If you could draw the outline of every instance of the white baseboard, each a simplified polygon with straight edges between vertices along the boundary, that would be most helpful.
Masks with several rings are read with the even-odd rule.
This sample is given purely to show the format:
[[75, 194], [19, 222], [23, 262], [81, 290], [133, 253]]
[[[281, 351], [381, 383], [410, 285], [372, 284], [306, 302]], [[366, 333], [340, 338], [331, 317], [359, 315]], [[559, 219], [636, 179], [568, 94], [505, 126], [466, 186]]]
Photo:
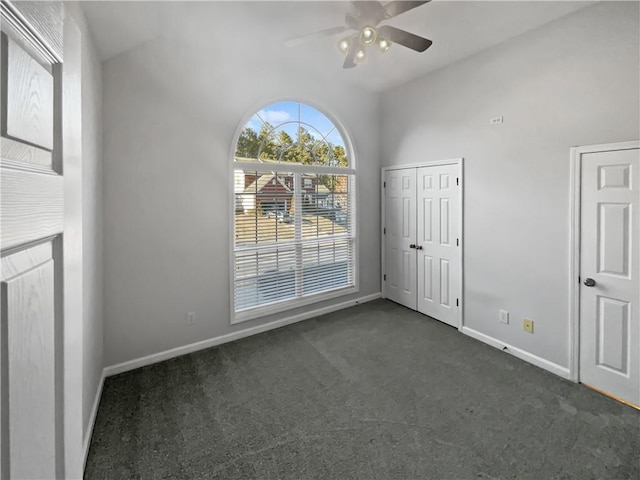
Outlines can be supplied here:
[[176, 357], [233, 341], [284, 326], [329, 313], [340, 310], [377, 299], [381, 297], [381, 293], [376, 293], [370, 295], [305, 312], [268, 323], [191, 344], [175, 348], [136, 359], [110, 366], [104, 369], [104, 376], [106, 377], [115, 375]]
[[505, 343], [492, 337], [465, 326], [460, 330], [465, 334], [480, 341], [528, 362], [568, 380], [571, 379], [569, 369], [521, 349]]
[[105, 374], [105, 370], [103, 369], [99, 384], [97, 389], [92, 408], [84, 434], [83, 441], [83, 472], [86, 467], [87, 458], [88, 458], [89, 449], [95, 424], [98, 409], [106, 376]]

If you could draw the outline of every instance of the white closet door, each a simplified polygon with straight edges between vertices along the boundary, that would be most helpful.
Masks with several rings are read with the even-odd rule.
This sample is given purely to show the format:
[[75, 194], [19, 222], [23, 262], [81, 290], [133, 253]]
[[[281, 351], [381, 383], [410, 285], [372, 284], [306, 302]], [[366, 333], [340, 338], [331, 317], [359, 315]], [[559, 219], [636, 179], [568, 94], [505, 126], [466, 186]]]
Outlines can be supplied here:
[[460, 260], [459, 233], [460, 189], [458, 183], [459, 165], [439, 165], [419, 168], [417, 172], [417, 265], [418, 283], [417, 310], [450, 325], [458, 327], [458, 302], [460, 287]]
[[387, 171], [385, 177], [385, 224], [386, 232], [384, 237], [385, 253], [385, 294], [386, 298], [413, 309], [416, 309], [416, 250], [410, 246], [415, 245], [416, 233], [416, 168]]

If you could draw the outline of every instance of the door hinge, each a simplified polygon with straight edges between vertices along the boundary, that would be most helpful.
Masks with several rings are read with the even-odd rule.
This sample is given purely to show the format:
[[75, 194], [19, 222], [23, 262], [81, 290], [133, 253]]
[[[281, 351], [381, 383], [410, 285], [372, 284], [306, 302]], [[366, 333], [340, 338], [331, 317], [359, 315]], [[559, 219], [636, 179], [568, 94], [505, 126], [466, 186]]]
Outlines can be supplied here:
[[456, 246], [459, 246], [459, 238], [457, 238], [456, 241]]
[[383, 228], [383, 234], [386, 234], [386, 228], [387, 227]]
[[386, 274], [383, 275], [383, 280], [386, 281]]
[[456, 181], [456, 185], [459, 185], [459, 179], [457, 176]]
[[579, 285], [581, 282], [581, 278], [582, 277], [578, 276], [578, 281]]
[[384, 181], [383, 184], [383, 188], [386, 188], [386, 181]]
[[459, 304], [459, 299], [456, 299], [456, 305], [458, 308]]

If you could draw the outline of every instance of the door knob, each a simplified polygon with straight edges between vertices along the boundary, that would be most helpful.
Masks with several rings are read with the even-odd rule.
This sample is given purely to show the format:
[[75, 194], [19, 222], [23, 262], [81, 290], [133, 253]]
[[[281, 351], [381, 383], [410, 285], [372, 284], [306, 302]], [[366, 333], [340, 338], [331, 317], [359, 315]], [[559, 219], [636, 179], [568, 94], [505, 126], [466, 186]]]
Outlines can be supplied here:
[[590, 278], [586, 278], [584, 282], [583, 282], [585, 286], [590, 287], [592, 287], [596, 285], [596, 283], [594, 279]]
[[424, 248], [420, 245], [417, 245], [416, 248], [417, 250], [421, 250]]
[[409, 248], [414, 249], [416, 248], [416, 245], [415, 244], [411, 244], [410, 243]]

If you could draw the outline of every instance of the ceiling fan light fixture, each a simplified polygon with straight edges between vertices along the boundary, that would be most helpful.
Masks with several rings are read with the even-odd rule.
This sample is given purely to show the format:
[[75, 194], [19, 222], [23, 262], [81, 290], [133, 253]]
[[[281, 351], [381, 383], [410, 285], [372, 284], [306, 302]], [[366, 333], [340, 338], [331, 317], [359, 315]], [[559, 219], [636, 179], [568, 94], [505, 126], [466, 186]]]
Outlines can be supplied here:
[[366, 26], [361, 29], [360, 35], [360, 43], [365, 46], [373, 45], [376, 41], [377, 35], [376, 29], [370, 26]]
[[[397, 16], [427, 3], [432, 0], [384, 0], [373, 0], [369, 1], [350, 1], [352, 9], [345, 14], [343, 25], [338, 26], [288, 40], [287, 45], [296, 45], [303, 39], [340, 36], [336, 46], [344, 55], [343, 64], [343, 69], [350, 69], [361, 63], [365, 63], [369, 47], [373, 47], [383, 53], [387, 52], [393, 44], [421, 53], [428, 49], [434, 43], [428, 39], [391, 25], [385, 24], [379, 25]], [[344, 32], [350, 32], [346, 37]]]
[[391, 43], [390, 41], [383, 37], [378, 37], [377, 43], [379, 48], [382, 53], [386, 52], [390, 49]]
[[351, 44], [351, 38], [347, 37], [344, 38], [338, 42], [338, 48], [343, 54], [347, 53]]

